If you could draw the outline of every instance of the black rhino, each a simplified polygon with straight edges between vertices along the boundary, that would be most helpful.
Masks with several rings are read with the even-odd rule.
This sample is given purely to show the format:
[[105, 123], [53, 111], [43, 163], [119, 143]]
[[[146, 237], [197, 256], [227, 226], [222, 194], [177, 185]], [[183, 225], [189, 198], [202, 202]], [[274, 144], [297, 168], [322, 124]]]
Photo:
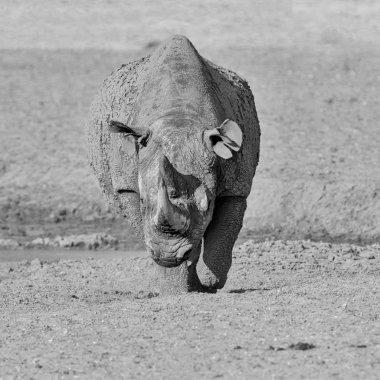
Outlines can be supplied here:
[[150, 55], [122, 66], [107, 78], [92, 103], [88, 128], [89, 161], [108, 200], [129, 222], [145, 242], [146, 249], [157, 264], [162, 277], [160, 281], [161, 291], [174, 293], [195, 290], [213, 291], [224, 286], [232, 259], [232, 249], [242, 225], [246, 204], [259, 157], [260, 129], [252, 93], [246, 81], [233, 72], [216, 65], [201, 56], [186, 37], [177, 35], [166, 40]]

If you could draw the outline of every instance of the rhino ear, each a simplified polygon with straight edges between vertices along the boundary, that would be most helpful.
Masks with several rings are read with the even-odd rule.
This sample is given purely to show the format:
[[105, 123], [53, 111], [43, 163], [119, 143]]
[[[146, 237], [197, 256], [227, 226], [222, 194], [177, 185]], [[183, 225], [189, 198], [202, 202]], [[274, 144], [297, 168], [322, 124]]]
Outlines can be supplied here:
[[241, 148], [242, 140], [242, 132], [239, 126], [234, 122], [228, 119], [226, 119], [220, 126], [212, 130], [206, 131], [206, 136], [209, 140], [211, 144], [212, 148], [217, 155], [225, 159], [228, 159], [232, 157], [232, 151], [237, 151]]
[[218, 141], [213, 147], [214, 152], [219, 156], [225, 159], [228, 159], [232, 157], [232, 153], [230, 149], [221, 141]]
[[227, 143], [226, 144], [232, 145], [229, 147], [237, 152], [240, 148], [242, 143], [242, 132], [238, 124], [233, 121], [229, 119], [226, 119], [221, 125], [221, 126], [217, 128], [219, 131], [221, 136], [223, 136], [223, 140]]

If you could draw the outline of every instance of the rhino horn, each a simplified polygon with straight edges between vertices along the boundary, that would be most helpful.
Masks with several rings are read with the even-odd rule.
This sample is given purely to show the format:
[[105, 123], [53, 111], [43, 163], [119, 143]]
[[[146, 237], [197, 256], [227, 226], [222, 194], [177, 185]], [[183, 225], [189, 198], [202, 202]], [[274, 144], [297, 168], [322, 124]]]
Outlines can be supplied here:
[[167, 189], [164, 179], [161, 173], [160, 174], [158, 180], [157, 212], [154, 218], [155, 226], [160, 230], [168, 230], [175, 231], [182, 234], [188, 230], [190, 222], [189, 216], [186, 212], [175, 205], [173, 205], [168, 196]]

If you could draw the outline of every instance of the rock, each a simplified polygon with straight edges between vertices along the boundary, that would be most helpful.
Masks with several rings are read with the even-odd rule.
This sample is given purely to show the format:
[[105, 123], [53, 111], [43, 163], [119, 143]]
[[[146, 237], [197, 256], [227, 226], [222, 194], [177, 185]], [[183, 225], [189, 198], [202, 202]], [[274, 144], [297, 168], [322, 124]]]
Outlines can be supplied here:
[[20, 247], [20, 245], [16, 240], [10, 239], [0, 239], [0, 249], [15, 249]]
[[101, 248], [115, 248], [118, 244], [118, 240], [112, 236], [107, 234], [99, 233], [93, 233], [95, 234], [81, 235], [74, 235], [65, 237], [57, 236], [54, 240], [54, 245], [61, 248], [83, 248], [91, 250]]
[[45, 247], [52, 246], [53, 242], [49, 239], [51, 238], [44, 238], [38, 237], [26, 245], [28, 248], [41, 247]]

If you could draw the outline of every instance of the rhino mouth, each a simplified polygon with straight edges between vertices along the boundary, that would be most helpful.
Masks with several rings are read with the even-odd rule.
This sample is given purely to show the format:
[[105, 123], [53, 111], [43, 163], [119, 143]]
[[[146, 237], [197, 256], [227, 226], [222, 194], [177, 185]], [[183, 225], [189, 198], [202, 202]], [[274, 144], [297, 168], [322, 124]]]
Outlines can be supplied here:
[[180, 265], [184, 262], [189, 260], [190, 258], [194, 256], [194, 247], [190, 246], [192, 247], [183, 248], [181, 252], [177, 252], [177, 254], [175, 255], [168, 256], [159, 251], [158, 252], [154, 250], [151, 248], [149, 248], [150, 254], [154, 262], [161, 266], [169, 268], [176, 267]]
[[153, 258], [153, 259], [158, 265], [169, 268], [176, 267], [183, 263], [185, 260], [186, 262], [186, 258], [168, 257], [166, 258]]

